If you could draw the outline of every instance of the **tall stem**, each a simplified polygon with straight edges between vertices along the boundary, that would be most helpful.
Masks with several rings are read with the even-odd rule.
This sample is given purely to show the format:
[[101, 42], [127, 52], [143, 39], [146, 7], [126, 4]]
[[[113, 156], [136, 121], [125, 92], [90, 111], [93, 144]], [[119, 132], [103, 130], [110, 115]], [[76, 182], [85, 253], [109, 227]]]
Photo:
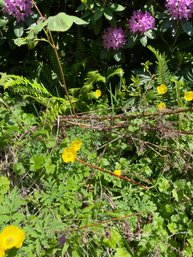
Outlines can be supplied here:
[[[72, 102], [69, 95], [68, 91], [64, 74], [61, 63], [60, 59], [55, 42], [54, 41], [52, 34], [50, 30], [47, 30], [47, 32], [44, 28], [44, 31], [51, 46], [55, 54], [58, 65], [60, 71], [62, 82], [62, 83], [60, 82], [61, 87], [63, 87], [66, 95], [70, 104], [71, 108], [73, 114], [76, 114], [75, 113]], [[33, 1], [33, 4], [41, 18], [44, 19], [44, 17], [38, 7], [34, 1], [35, 0], [31, 0]]]

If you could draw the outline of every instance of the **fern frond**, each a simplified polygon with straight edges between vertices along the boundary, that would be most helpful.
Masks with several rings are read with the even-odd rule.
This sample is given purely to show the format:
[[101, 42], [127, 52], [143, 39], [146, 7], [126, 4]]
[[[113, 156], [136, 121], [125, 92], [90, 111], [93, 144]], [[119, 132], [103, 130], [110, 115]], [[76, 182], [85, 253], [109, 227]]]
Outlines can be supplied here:
[[165, 53], [162, 53], [162, 54], [157, 50], [151, 46], [148, 46], [148, 48], [155, 56], [157, 60], [157, 66], [156, 75], [156, 79], [158, 84], [163, 84], [168, 85], [172, 76], [170, 72], [167, 64], [168, 62], [166, 58], [166, 57]]
[[0, 81], [0, 86], [1, 84], [4, 88], [5, 89], [11, 88], [12, 89], [14, 93], [16, 93], [20, 95], [30, 95], [34, 97], [50, 97], [51, 95], [49, 91], [41, 84], [40, 84], [36, 81], [30, 81], [29, 79], [22, 77], [24, 76], [12, 75], [8, 75], [4, 73], [3, 73], [1, 78]]

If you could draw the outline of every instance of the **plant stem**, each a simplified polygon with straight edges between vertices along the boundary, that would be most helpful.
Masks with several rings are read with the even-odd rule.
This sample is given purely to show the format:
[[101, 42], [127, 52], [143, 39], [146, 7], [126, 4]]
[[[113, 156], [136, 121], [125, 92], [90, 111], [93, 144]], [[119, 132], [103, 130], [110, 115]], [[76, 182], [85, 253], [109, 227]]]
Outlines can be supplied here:
[[[48, 41], [50, 45], [54, 51], [58, 65], [60, 72], [62, 80], [62, 83], [59, 81], [60, 86], [64, 88], [65, 93], [67, 97], [71, 107], [72, 113], [75, 114], [75, 113], [72, 102], [69, 95], [68, 91], [64, 74], [61, 63], [60, 59], [55, 42], [54, 41], [51, 31], [47, 29], [47, 32], [44, 28], [44, 31], [47, 37]], [[33, 1], [33, 4], [41, 18], [44, 19], [44, 17], [38, 7], [34, 1], [35, 0], [31, 0]]]
[[130, 178], [120, 175], [121, 176], [116, 175], [112, 172], [108, 171], [97, 166], [95, 166], [86, 162], [82, 160], [77, 157], [76, 156], [76, 160], [85, 165], [89, 167], [103, 172], [113, 176], [116, 177], [117, 177], [123, 180], [128, 181], [137, 185], [143, 188], [143, 189], [147, 189], [149, 188], [141, 184]]

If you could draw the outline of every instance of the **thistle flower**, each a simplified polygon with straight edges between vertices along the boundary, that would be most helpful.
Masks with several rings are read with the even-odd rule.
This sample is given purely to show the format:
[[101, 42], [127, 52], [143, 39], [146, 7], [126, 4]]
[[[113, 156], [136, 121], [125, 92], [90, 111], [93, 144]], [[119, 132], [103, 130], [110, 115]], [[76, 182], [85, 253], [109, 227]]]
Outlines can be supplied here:
[[148, 12], [143, 12], [139, 10], [137, 10], [133, 12], [133, 14], [129, 20], [129, 26], [131, 33], [136, 34], [134, 33], [144, 34], [147, 30], [154, 29], [155, 25], [155, 20], [153, 16]]
[[65, 163], [72, 162], [74, 162], [76, 158], [77, 153], [74, 148], [70, 147], [66, 147], [66, 149], [65, 147], [62, 154], [62, 158]]
[[167, 86], [165, 84], [161, 84], [161, 85], [157, 87], [157, 90], [158, 94], [165, 94], [167, 91]]
[[187, 102], [188, 101], [192, 101], [193, 99], [193, 91], [187, 91], [186, 93], [185, 91], [184, 98]]
[[25, 239], [25, 234], [24, 230], [23, 230], [16, 226], [12, 226], [10, 225], [5, 227], [0, 234], [0, 247], [3, 257], [3, 251], [9, 250], [10, 249], [14, 247], [16, 248], [20, 248], [23, 244], [23, 242]]
[[72, 141], [70, 145], [70, 148], [72, 148], [76, 151], [80, 150], [82, 143], [83, 142], [79, 139], [75, 139], [77, 140]]
[[173, 19], [183, 19], [188, 20], [192, 17], [193, 11], [193, 0], [166, 0], [166, 5], [165, 3], [166, 8], [170, 14]]
[[118, 176], [122, 175], [121, 174], [121, 170], [114, 170], [114, 172], [113, 173]]
[[123, 30], [121, 29], [123, 28], [114, 28], [110, 27], [105, 31], [104, 30], [103, 41], [104, 49], [105, 47], [108, 51], [111, 48], [115, 50], [117, 50], [123, 47], [125, 43], [125, 35]]
[[160, 102], [157, 106], [158, 110], [161, 111], [165, 110], [166, 108], [166, 104], [164, 102]]
[[32, 0], [4, 0], [4, 3], [3, 12], [7, 14], [15, 17], [17, 21], [17, 22], [22, 21], [24, 21], [26, 17], [28, 17], [32, 12], [32, 6], [33, 8]]

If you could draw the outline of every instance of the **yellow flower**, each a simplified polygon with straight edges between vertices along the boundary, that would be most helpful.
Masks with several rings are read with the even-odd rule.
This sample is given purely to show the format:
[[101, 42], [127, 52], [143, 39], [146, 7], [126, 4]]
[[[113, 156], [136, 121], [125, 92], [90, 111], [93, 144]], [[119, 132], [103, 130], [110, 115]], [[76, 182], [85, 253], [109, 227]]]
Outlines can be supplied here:
[[95, 92], [95, 95], [97, 99], [101, 96], [101, 90], [97, 89]]
[[114, 170], [114, 172], [113, 173], [118, 176], [122, 175], [121, 174], [121, 170]]
[[193, 99], [193, 91], [187, 91], [186, 93], [185, 91], [184, 98], [187, 102], [188, 101], [192, 101]]
[[24, 230], [20, 229], [19, 227], [10, 225], [11, 226], [6, 226], [0, 234], [0, 247], [2, 256], [4, 256], [3, 253], [3, 251], [5, 251], [14, 247], [16, 248], [20, 248], [23, 244], [23, 242], [25, 239], [25, 234]]
[[83, 142], [79, 139], [72, 141], [70, 145], [70, 148], [72, 148], [76, 151], [80, 150], [82, 143]]
[[160, 102], [157, 106], [157, 109], [158, 107], [159, 111], [164, 111], [162, 110], [166, 109], [166, 104], [164, 102]]
[[74, 148], [70, 147], [66, 147], [65, 149], [64, 147], [64, 150], [62, 154], [63, 161], [66, 163], [70, 162], [74, 162], [76, 158], [77, 153]]
[[5, 252], [4, 251], [0, 249], [0, 257], [4, 257], [5, 256]]
[[157, 87], [157, 92], [160, 94], [165, 94], [167, 91], [167, 86], [165, 84], [161, 84], [161, 85]]

